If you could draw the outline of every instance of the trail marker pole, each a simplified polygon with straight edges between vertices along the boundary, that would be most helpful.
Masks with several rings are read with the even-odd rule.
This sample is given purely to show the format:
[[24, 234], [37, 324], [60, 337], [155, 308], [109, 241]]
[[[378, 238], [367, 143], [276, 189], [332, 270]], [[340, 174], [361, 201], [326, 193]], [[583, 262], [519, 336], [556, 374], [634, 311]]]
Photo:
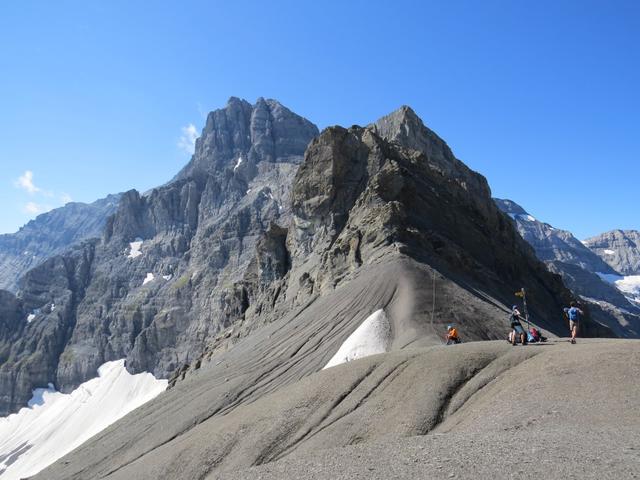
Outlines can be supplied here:
[[529, 317], [526, 299], [526, 293], [524, 287], [521, 290], [523, 300], [523, 304], [526, 322], [527, 322], [527, 331], [529, 331], [530, 327], [529, 321]]

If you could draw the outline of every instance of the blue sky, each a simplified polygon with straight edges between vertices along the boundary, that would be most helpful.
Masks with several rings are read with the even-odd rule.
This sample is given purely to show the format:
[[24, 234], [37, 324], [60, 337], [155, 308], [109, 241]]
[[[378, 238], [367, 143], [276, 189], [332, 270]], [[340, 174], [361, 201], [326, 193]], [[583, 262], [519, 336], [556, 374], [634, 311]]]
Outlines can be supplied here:
[[42, 2], [14, 0], [0, 3], [0, 232], [14, 231], [42, 209], [59, 206], [66, 200], [87, 201], [132, 188], [144, 190], [169, 180], [190, 157], [180, 141], [190, 123], [200, 130], [207, 111], [224, 106], [229, 95], [254, 100], [260, 96], [275, 98], [320, 126], [366, 124], [404, 104], [411, 105], [427, 124], [449, 143], [457, 157], [487, 177], [495, 195], [515, 200], [540, 219], [584, 237], [615, 228], [640, 228], [637, 206], [640, 165], [640, 2], [566, 1], [334, 1], [312, 2], [288, 1], [162, 1]]

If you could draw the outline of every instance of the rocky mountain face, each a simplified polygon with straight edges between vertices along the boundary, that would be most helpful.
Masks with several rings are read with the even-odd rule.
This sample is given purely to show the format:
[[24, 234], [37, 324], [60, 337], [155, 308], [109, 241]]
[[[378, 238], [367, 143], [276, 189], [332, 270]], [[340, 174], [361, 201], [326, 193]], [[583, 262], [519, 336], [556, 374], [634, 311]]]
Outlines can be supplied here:
[[[371, 313], [383, 308], [394, 333], [390, 348], [439, 344], [446, 323], [455, 322], [466, 340], [504, 338], [515, 290], [527, 288], [532, 321], [550, 333], [566, 333], [559, 313], [572, 297], [559, 276], [550, 273], [492, 200], [486, 180], [456, 159], [446, 143], [426, 127], [410, 108], [404, 107], [368, 127], [328, 128], [320, 136], [315, 126], [274, 101], [259, 99], [255, 105], [232, 97], [225, 109], [210, 113], [191, 161], [171, 182], [144, 195], [134, 191], [123, 193], [116, 213], [108, 219], [100, 239], [84, 242], [67, 254], [51, 258], [25, 275], [18, 298], [3, 295], [1, 309], [12, 312], [0, 338], [0, 415], [15, 410], [29, 398], [32, 388], [51, 382], [65, 392], [94, 376], [100, 363], [125, 357], [131, 373], [147, 370], [162, 378], [174, 374], [174, 384], [229, 355], [229, 395], [199, 412], [223, 409], [315, 371], [334, 354], [341, 342]], [[587, 334], [612, 334], [608, 328], [589, 318], [584, 326]]]
[[[573, 296], [559, 276], [549, 272], [516, 230], [514, 224], [493, 202], [485, 179], [456, 160], [448, 146], [429, 131], [411, 109], [404, 107], [368, 127], [329, 127], [311, 141], [291, 185], [289, 217], [277, 219], [255, 242], [247, 265], [232, 289], [238, 296], [227, 296], [217, 308], [230, 310], [228, 327], [205, 340], [203, 354], [191, 357], [174, 378], [173, 387], [44, 473], [38, 478], [220, 478], [233, 469], [265, 464], [300, 450], [365, 443], [386, 435], [412, 436], [429, 434], [476, 393], [491, 391], [498, 377], [526, 397], [531, 391], [521, 392], [522, 378], [528, 378], [531, 357], [550, 352], [539, 365], [540, 371], [558, 368], [570, 348], [513, 348], [502, 340], [442, 348], [441, 339], [447, 323], [455, 322], [465, 341], [503, 339], [509, 327], [508, 312], [520, 287], [529, 291], [531, 318], [549, 334], [567, 335], [560, 312]], [[372, 314], [386, 322], [385, 353], [320, 372], [344, 343]], [[611, 334], [589, 316], [585, 320], [585, 334]], [[201, 277], [194, 277], [190, 287], [196, 293]], [[566, 384], [566, 369], [558, 374]]]
[[144, 195], [132, 190], [123, 194], [116, 213], [108, 219], [99, 240], [84, 243], [68, 254], [51, 258], [25, 275], [18, 303], [20, 321], [0, 338], [0, 415], [12, 411], [26, 403], [33, 387], [53, 382], [60, 391], [67, 391], [95, 375], [97, 367], [106, 361], [125, 357], [130, 371], [148, 371], [165, 378], [177, 367], [200, 353], [206, 341], [239, 317], [247, 307], [245, 292], [237, 286], [254, 254], [258, 240], [273, 222], [290, 217], [289, 196], [291, 180], [309, 142], [318, 132], [315, 126], [274, 101], [259, 99], [255, 105], [232, 97], [226, 108], [210, 113], [192, 160], [173, 181]]
[[[438, 343], [447, 323], [455, 322], [468, 340], [503, 338], [508, 311], [515, 298], [514, 292], [524, 286], [529, 293], [532, 317], [537, 325], [559, 335], [565, 332], [558, 312], [572, 297], [557, 275], [550, 274], [515, 230], [511, 222], [493, 203], [486, 180], [456, 159], [447, 145], [425, 126], [410, 108], [405, 107], [367, 127], [329, 128], [311, 142], [294, 180], [291, 194], [292, 216], [286, 229], [274, 228], [259, 242], [256, 255], [242, 281], [248, 305], [242, 319], [213, 339], [202, 356], [190, 365], [183, 366], [172, 380], [172, 385], [250, 336], [256, 327], [286, 318], [316, 325], [318, 321], [344, 333], [377, 309], [387, 309], [397, 335], [393, 342], [394, 349], [409, 345]], [[609, 330], [596, 322], [588, 324], [592, 334], [610, 334]]]
[[[547, 264], [550, 270], [561, 275], [566, 285], [575, 293], [591, 303], [594, 317], [611, 328], [617, 335], [636, 337], [640, 335], [640, 309], [623, 294], [615, 285], [604, 280], [602, 276], [614, 276], [618, 274], [611, 264], [606, 263], [603, 257], [607, 255], [591, 249], [589, 241], [584, 243], [575, 238], [570, 232], [556, 228], [533, 217], [514, 201], [502, 199], [494, 199], [499, 208], [512, 218], [519, 233], [534, 249], [538, 258]], [[613, 252], [603, 247], [600, 252]]]
[[614, 230], [585, 240], [585, 244], [593, 251], [616, 272], [622, 275], [640, 275], [640, 232], [635, 230]]
[[29, 222], [16, 233], [0, 235], [0, 289], [16, 292], [18, 288], [18, 280], [26, 272], [51, 257], [62, 253], [70, 247], [89, 238], [100, 237], [107, 218], [115, 212], [119, 201], [120, 194], [113, 194], [89, 204], [74, 202], [40, 215], [35, 219]]

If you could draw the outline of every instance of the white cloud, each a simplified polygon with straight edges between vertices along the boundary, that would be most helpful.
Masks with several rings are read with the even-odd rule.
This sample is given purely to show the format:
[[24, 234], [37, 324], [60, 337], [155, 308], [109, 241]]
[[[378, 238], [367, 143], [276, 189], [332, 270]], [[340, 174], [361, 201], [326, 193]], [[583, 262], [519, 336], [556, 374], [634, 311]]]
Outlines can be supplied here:
[[33, 202], [29, 202], [25, 204], [23, 208], [26, 213], [31, 214], [38, 214], [46, 212], [53, 209], [53, 207], [49, 205], [38, 204], [38, 203]]
[[63, 205], [68, 204], [66, 203], [72, 202], [72, 197], [68, 194], [63, 192], [60, 196], [60, 200]]
[[33, 172], [29, 170], [26, 170], [23, 175], [18, 178], [13, 184], [18, 188], [24, 189], [26, 191], [30, 194], [34, 194], [39, 192], [42, 190], [33, 184]]
[[197, 103], [197, 109], [200, 116], [203, 120], [206, 120], [208, 115], [207, 111], [204, 109], [200, 103]]
[[178, 147], [182, 150], [189, 154], [193, 154], [195, 150], [195, 142], [198, 136], [198, 132], [194, 124], [190, 124], [185, 127], [182, 127], [182, 134], [178, 142]]

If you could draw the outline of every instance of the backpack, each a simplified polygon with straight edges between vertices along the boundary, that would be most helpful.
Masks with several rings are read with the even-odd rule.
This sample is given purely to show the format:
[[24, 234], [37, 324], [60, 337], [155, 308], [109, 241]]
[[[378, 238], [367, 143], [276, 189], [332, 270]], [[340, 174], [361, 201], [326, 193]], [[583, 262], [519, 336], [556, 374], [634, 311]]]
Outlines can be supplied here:
[[568, 311], [567, 313], [569, 318], [569, 320], [574, 321], [578, 320], [579, 314], [579, 312], [577, 308], [575, 307], [571, 307]]

